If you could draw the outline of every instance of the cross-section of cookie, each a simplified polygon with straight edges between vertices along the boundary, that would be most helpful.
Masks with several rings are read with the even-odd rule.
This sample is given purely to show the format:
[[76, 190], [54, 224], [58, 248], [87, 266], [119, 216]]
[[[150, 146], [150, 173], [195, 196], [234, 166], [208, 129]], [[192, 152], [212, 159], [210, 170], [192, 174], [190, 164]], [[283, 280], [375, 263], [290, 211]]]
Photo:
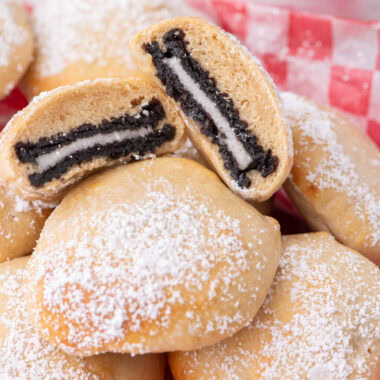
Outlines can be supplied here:
[[34, 324], [43, 337], [69, 354], [84, 356], [104, 352], [146, 353], [196, 349], [219, 341], [233, 334], [249, 323], [262, 304], [273, 279], [279, 260], [280, 248], [280, 233], [278, 224], [274, 219], [263, 216], [227, 188], [215, 174], [191, 160], [167, 157], [138, 162], [112, 169], [89, 178], [80, 184], [67, 195], [46, 223], [28, 269], [27, 283], [30, 315]]
[[2, 0], [0, 3], [0, 90], [0, 99], [7, 95], [15, 86], [26, 70], [32, 60], [33, 54], [33, 45], [34, 47], [32, 32], [28, 20], [27, 12], [22, 1], [18, 0]]
[[44, 224], [49, 215], [56, 206], [54, 203], [47, 203], [39, 201], [27, 201], [14, 190], [0, 183], [0, 262], [26, 255], [32, 253]]
[[331, 379], [353, 380], [358, 379], [374, 380], [380, 377], [380, 318], [379, 314], [380, 296], [380, 271], [378, 267], [358, 253], [336, 242], [333, 237], [325, 232], [311, 234], [284, 236], [283, 245], [279, 268], [270, 291], [262, 307], [250, 325], [233, 336], [217, 344], [197, 351], [169, 353], [169, 362], [175, 380], [247, 379], [251, 380], [276, 379], [308, 379], [312, 380]]
[[76, 182], [86, 175], [104, 167], [174, 151], [182, 142], [184, 134], [184, 123], [171, 100], [156, 86], [142, 78], [132, 77], [128, 79], [101, 79], [64, 87], [45, 93], [38, 97], [10, 121], [3, 132], [0, 144], [0, 154], [2, 165], [0, 176], [24, 192], [26, 197], [51, 199], [58, 196], [68, 186]]
[[289, 179], [285, 182], [284, 187], [292, 201], [303, 215], [312, 229], [316, 231], [326, 230], [330, 232], [342, 243], [358, 251], [380, 266], [380, 151], [373, 141], [361, 130], [337, 111], [327, 107], [320, 106], [310, 100], [291, 93], [281, 93], [285, 112], [293, 132], [294, 148], [295, 154], [293, 167]]
[[219, 28], [197, 18], [177, 18], [160, 23], [136, 35], [130, 42], [131, 50], [136, 64], [159, 83], [178, 105], [187, 123], [189, 136], [196, 146], [213, 166], [224, 181], [231, 189], [245, 198], [261, 201], [268, 199], [281, 185], [288, 175], [292, 160], [292, 149], [291, 134], [284, 121], [279, 100], [273, 83], [257, 59], [252, 56], [239, 42]]
[[107, 354], [84, 358], [69, 356], [41, 338], [35, 330], [28, 316], [23, 282], [30, 256], [13, 260], [9, 262], [0, 264], [0, 379], [28, 379], [32, 380], [45, 379], [100, 380], [132, 380], [136, 379], [157, 380], [163, 380], [165, 375], [166, 359], [163, 355], [146, 355], [132, 357], [126, 354]]

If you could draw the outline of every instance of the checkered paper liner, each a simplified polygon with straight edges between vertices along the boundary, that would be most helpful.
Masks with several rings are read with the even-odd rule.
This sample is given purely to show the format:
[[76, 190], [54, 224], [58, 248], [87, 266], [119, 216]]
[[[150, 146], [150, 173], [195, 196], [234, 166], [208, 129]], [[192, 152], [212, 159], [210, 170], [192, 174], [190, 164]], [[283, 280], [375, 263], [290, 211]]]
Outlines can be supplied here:
[[[262, 62], [280, 90], [288, 90], [313, 98], [318, 102], [331, 105], [339, 109], [354, 121], [357, 126], [363, 129], [380, 147], [380, 21], [367, 22], [309, 13], [271, 6], [262, 5], [242, 0], [185, 0], [191, 5], [207, 13], [212, 19], [226, 30], [237, 36]], [[282, 190], [276, 195], [276, 205], [275, 216], [286, 221], [286, 232], [301, 232], [306, 228], [299, 219], [299, 215]], [[0, 103], [0, 130], [16, 111], [26, 106], [27, 101], [17, 87], [7, 98]], [[289, 226], [289, 220], [284, 219], [284, 213], [293, 216], [293, 228]]]

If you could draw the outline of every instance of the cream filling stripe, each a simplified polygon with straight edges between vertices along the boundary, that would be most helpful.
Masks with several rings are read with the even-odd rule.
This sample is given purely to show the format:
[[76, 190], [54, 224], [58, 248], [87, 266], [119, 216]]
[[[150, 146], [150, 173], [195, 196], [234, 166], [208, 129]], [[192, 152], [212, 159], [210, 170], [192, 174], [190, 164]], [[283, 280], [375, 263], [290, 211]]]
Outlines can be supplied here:
[[223, 133], [227, 138], [223, 138], [220, 133], [219, 137], [227, 146], [229, 150], [234, 156], [241, 170], [245, 169], [252, 163], [252, 158], [245, 149], [242, 143], [238, 139], [226, 119], [215, 105], [200, 88], [199, 86], [183, 68], [180, 60], [176, 57], [164, 59], [165, 63], [172, 69], [184, 86], [191, 94], [196, 101], [200, 104], [211, 117], [219, 131]]
[[66, 157], [74, 154], [79, 151], [91, 148], [97, 145], [101, 145], [103, 146], [117, 142], [121, 142], [128, 139], [143, 137], [153, 132], [153, 127], [146, 127], [135, 131], [127, 130], [119, 132], [114, 132], [107, 134], [99, 134], [89, 137], [83, 138], [61, 147], [52, 152], [41, 155], [36, 160], [39, 171], [42, 172], [54, 166], [59, 162]]

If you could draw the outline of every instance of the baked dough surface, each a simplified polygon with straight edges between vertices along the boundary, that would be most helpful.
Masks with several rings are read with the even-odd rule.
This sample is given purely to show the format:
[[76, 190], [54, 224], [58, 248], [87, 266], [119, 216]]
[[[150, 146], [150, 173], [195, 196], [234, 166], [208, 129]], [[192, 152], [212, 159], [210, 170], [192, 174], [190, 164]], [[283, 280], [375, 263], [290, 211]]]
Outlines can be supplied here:
[[280, 234], [277, 222], [260, 214], [251, 206], [228, 190], [213, 173], [193, 161], [176, 158], [159, 158], [112, 169], [88, 179], [68, 194], [46, 224], [28, 270], [29, 307], [33, 323], [45, 338], [68, 353], [86, 355], [108, 351], [138, 353], [193, 349], [214, 343], [234, 333], [248, 323], [259, 309], [268, 291], [278, 264], [280, 249]]
[[326, 230], [333, 234], [341, 243], [358, 251], [380, 266], [380, 153], [378, 148], [368, 136], [336, 111], [330, 108], [319, 106], [310, 100], [291, 93], [282, 93], [285, 114], [292, 129], [295, 151], [294, 164], [289, 178], [283, 186], [293, 202], [306, 219], [312, 229], [316, 231]]
[[0, 264], [0, 379], [23, 379], [38, 380], [42, 379], [103, 380], [134, 380], [138, 379], [151, 380], [164, 380], [166, 358], [161, 355], [148, 355], [132, 357], [126, 354], [107, 354], [86, 358], [68, 356], [49, 343], [45, 342], [35, 331], [28, 317], [23, 282], [27, 265], [31, 256], [13, 260], [9, 262]]

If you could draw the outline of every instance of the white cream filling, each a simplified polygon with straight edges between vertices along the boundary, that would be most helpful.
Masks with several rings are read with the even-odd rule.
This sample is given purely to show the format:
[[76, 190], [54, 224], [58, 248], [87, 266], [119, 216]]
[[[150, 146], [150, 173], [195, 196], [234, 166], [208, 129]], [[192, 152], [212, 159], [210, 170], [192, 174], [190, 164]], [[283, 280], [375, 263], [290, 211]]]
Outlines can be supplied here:
[[82, 138], [67, 145], [62, 146], [51, 152], [39, 156], [36, 160], [39, 171], [42, 172], [54, 166], [59, 162], [66, 157], [74, 154], [79, 151], [91, 148], [97, 145], [101, 145], [104, 146], [109, 144], [139, 137], [143, 137], [153, 132], [153, 127], [146, 127], [136, 130], [117, 131], [107, 134], [99, 134], [89, 137]]
[[204, 109], [211, 117], [219, 131], [227, 137], [223, 138], [220, 133], [219, 137], [227, 146], [229, 150], [233, 155], [238, 163], [240, 170], [246, 169], [252, 163], [252, 158], [245, 149], [242, 143], [238, 139], [226, 119], [221, 113], [217, 107], [200, 88], [199, 86], [183, 68], [180, 60], [176, 57], [164, 59], [165, 63], [172, 69], [184, 86], [191, 94], [196, 101], [201, 104]]

